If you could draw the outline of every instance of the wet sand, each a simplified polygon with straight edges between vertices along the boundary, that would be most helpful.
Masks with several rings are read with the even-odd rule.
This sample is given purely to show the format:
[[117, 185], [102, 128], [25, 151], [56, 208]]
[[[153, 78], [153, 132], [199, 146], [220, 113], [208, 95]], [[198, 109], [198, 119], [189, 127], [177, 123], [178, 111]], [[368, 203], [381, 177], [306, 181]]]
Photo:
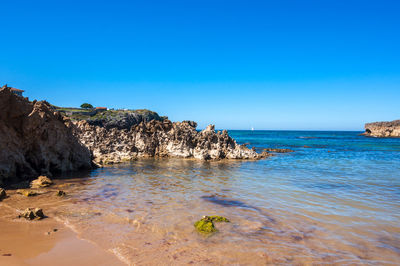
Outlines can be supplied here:
[[[40, 221], [7, 221], [3, 219], [0, 220], [0, 254], [0, 265], [91, 265], [124, 265], [113, 255], [103, 250], [94, 244], [87, 241], [79, 239], [75, 233], [61, 224], [50, 218]], [[57, 232], [52, 231], [57, 228]]]
[[[94, 243], [79, 238], [77, 234], [61, 222], [54, 218], [54, 211], [58, 208], [62, 208], [62, 201], [54, 196], [54, 189], [44, 190], [42, 195], [31, 197], [25, 197], [11, 190], [7, 191], [10, 197], [0, 202], [0, 265], [39, 265], [43, 266], [50, 265], [124, 265], [115, 255], [101, 248]], [[22, 206], [31, 207], [42, 206], [47, 205], [43, 210], [48, 217], [41, 220], [29, 221], [22, 218], [17, 218], [20, 211], [25, 208]]]

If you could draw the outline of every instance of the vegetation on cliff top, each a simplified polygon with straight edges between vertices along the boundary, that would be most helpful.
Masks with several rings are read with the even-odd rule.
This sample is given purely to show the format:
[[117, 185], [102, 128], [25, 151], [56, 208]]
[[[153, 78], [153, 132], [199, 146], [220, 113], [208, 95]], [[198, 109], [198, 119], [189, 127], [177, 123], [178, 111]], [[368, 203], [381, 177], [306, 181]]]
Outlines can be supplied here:
[[73, 121], [77, 121], [86, 120], [89, 124], [101, 126], [108, 128], [112, 128], [129, 129], [133, 125], [138, 124], [143, 121], [144, 122], [148, 122], [152, 120], [156, 120], [161, 121], [168, 118], [166, 117], [161, 117], [155, 112], [150, 110], [144, 109], [129, 110], [127, 109], [119, 109], [99, 110], [92, 108], [75, 108], [61, 107], [53, 106], [54, 109], [60, 112], [65, 116], [69, 117]]

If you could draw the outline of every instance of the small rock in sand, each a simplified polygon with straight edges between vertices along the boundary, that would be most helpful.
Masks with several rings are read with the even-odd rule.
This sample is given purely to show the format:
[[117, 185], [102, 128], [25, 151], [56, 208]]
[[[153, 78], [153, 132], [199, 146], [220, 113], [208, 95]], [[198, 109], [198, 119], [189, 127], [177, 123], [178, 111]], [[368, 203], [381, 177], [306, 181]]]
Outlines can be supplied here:
[[60, 190], [56, 193], [56, 196], [61, 197], [67, 196], [66, 195], [66, 193], [64, 191]]
[[58, 229], [52, 229], [51, 231], [45, 232], [45, 235], [50, 235], [50, 234], [58, 231]]
[[7, 197], [6, 191], [2, 188], [0, 188], [0, 201]]
[[42, 209], [38, 208], [27, 208], [24, 212], [19, 215], [19, 218], [23, 217], [29, 220], [39, 220], [45, 218], [45, 214], [44, 216]]

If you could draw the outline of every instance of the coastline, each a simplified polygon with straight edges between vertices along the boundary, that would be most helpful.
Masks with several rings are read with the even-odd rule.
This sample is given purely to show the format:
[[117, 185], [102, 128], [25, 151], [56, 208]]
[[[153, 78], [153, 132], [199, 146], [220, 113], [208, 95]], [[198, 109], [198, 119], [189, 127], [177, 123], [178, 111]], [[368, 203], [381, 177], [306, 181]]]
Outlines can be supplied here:
[[[367, 196], [360, 202], [353, 201], [355, 193], [359, 194], [360, 180], [347, 178], [345, 184], [342, 176], [350, 170], [328, 174], [329, 180], [322, 177], [309, 179], [320, 171], [312, 166], [312, 161], [300, 159], [315, 158], [316, 153], [327, 162], [338, 163], [335, 159], [349, 153], [349, 148], [344, 149], [329, 135], [323, 139], [318, 135], [305, 135], [312, 138], [292, 138], [289, 132], [287, 137], [294, 140], [296, 153], [277, 155], [271, 160], [241, 161], [232, 160], [210, 161], [176, 158], [157, 158], [139, 159], [133, 163], [111, 165], [84, 173], [76, 173], [54, 179], [51, 187], [36, 189], [38, 196], [26, 197], [13, 190], [7, 190], [8, 197], [1, 202], [0, 227], [7, 231], [4, 235], [16, 242], [9, 246], [6, 240], [0, 240], [0, 255], [10, 253], [10, 257], [1, 257], [0, 264], [14, 265], [41, 265], [55, 265], [65, 257], [66, 265], [122, 265], [121, 263], [142, 265], [177, 264], [212, 265], [237, 264], [245, 265], [286, 264], [369, 264], [397, 263], [399, 259], [396, 253], [396, 204], [383, 203], [381, 199]], [[229, 218], [231, 223], [215, 224], [219, 232], [209, 238], [199, 235], [192, 225], [203, 215], [219, 215]], [[38, 221], [28, 221], [16, 218], [17, 214], [28, 207], [40, 207], [48, 218]], [[364, 144], [376, 141], [346, 133], [351, 147], [367, 151]], [[392, 177], [386, 175], [386, 181], [379, 179], [379, 184], [391, 190], [396, 173], [392, 173]], [[291, 165], [310, 170], [314, 175], [297, 176], [295, 183], [293, 178], [299, 171]], [[372, 177], [383, 176], [380, 171], [374, 171], [366, 175], [370, 183]], [[58, 189], [68, 193], [65, 197], [56, 197]], [[388, 190], [382, 189], [380, 195], [392, 197]], [[346, 163], [353, 166], [353, 161], [341, 160], [345, 169]], [[348, 210], [356, 211], [354, 217], [347, 217]], [[319, 165], [328, 171], [333, 164]], [[352, 141], [354, 137], [365, 141], [360, 144]], [[338, 208], [333, 209], [325, 203], [325, 199]], [[320, 144], [326, 141], [332, 144], [323, 148]], [[27, 258], [30, 249], [37, 253]], [[55, 227], [59, 231], [45, 235]], [[80, 261], [71, 261], [69, 257], [78, 257]], [[315, 148], [302, 148], [305, 143]], [[392, 148], [389, 144], [381, 153], [387, 154], [386, 148]], [[354, 227], [354, 222], [366, 225]], [[358, 237], [348, 233], [357, 231]], [[342, 196], [338, 197], [333, 192], [340, 192]], [[363, 157], [359, 151], [353, 155]], [[371, 215], [377, 217], [372, 222]], [[312, 199], [313, 205], [308, 204]]]

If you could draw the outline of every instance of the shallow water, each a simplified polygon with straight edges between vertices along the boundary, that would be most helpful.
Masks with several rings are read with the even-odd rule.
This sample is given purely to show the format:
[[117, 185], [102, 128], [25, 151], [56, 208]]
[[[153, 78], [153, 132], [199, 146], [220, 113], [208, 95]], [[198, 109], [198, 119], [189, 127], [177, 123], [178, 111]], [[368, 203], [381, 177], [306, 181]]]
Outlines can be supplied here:
[[[260, 150], [267, 147], [289, 148], [296, 151], [259, 161], [204, 162], [178, 159], [147, 159], [95, 170], [89, 173], [82, 173], [83, 177], [61, 181], [72, 185], [66, 189], [70, 195], [63, 202], [63, 207], [56, 214], [57, 218], [71, 227], [84, 238], [91, 240], [120, 257], [123, 261], [140, 265], [173, 264], [254, 264], [360, 264], [391, 265], [400, 264], [400, 139], [380, 139], [358, 136], [359, 132], [254, 131], [230, 131], [229, 134], [237, 139], [239, 143], [248, 143]], [[219, 233], [206, 237], [194, 231], [193, 223], [204, 215], [221, 215], [230, 219], [231, 223], [216, 224]]]

